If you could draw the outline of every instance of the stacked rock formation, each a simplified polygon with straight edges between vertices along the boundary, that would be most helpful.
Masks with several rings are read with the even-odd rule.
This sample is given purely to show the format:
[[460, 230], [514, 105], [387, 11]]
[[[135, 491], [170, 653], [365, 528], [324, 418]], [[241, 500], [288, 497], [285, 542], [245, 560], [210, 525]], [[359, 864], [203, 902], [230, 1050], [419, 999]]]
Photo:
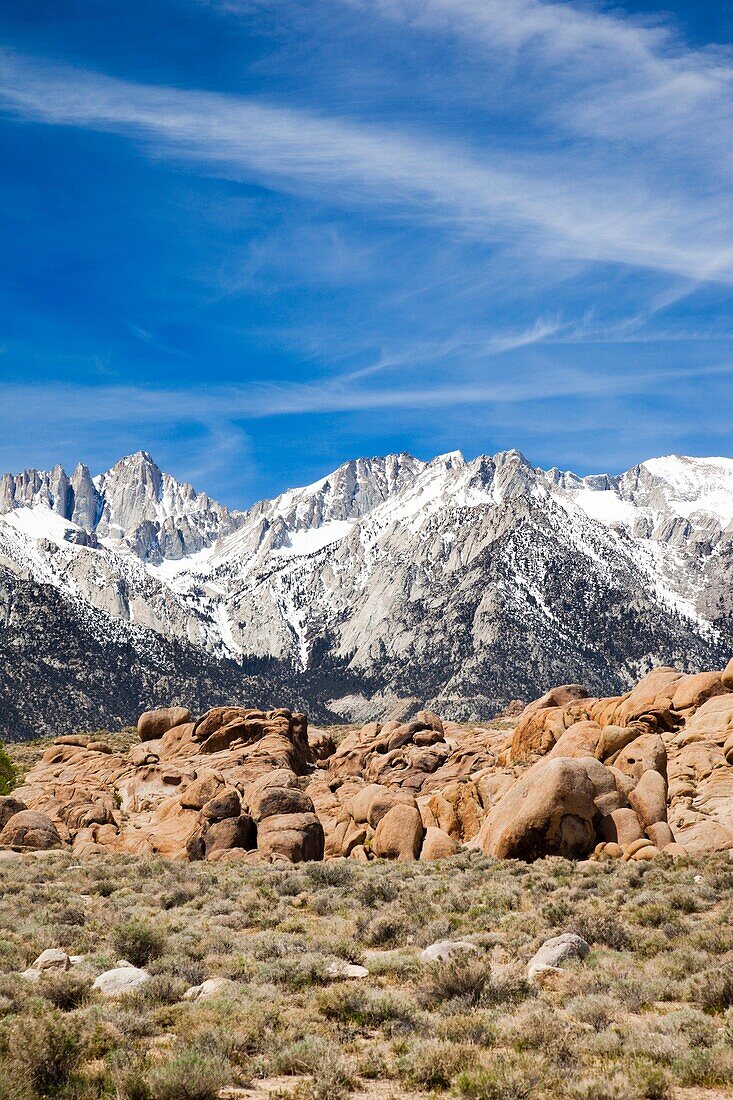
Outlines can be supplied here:
[[236, 707], [213, 708], [195, 722], [187, 709], [177, 707], [143, 713], [137, 726], [141, 741], [125, 754], [114, 752], [106, 745], [77, 736], [59, 737], [13, 796], [14, 810], [0, 834], [0, 845], [47, 848], [70, 845], [79, 857], [105, 851], [160, 855], [178, 859], [322, 860], [325, 838], [310, 797], [299, 786], [312, 765], [313, 751], [308, 743], [306, 716], [283, 709], [266, 712]]
[[13, 795], [0, 800], [0, 848], [30, 849], [71, 848], [78, 857], [105, 851], [150, 854], [189, 860], [301, 861], [335, 858], [411, 860], [445, 858], [466, 844], [498, 857], [530, 860], [547, 855], [641, 860], [733, 848], [733, 661], [724, 671], [687, 675], [666, 667], [649, 673], [633, 690], [615, 698], [590, 699], [578, 684], [559, 687], [527, 706], [515, 724], [505, 719], [496, 727], [461, 727], [422, 710], [409, 722], [370, 723], [346, 736], [337, 749], [327, 732], [308, 730], [305, 714], [218, 706], [196, 720], [182, 706], [144, 713], [138, 724], [140, 741], [125, 754], [79, 735], [58, 738]]
[[503, 801], [488, 813], [477, 841], [488, 853], [525, 858], [547, 853], [577, 856], [593, 851], [597, 856], [649, 859], [661, 852], [697, 854], [733, 846], [733, 660], [724, 671], [685, 675], [671, 668], [654, 669], [630, 693], [607, 699], [578, 698], [561, 704], [527, 708], [515, 730], [504, 759], [529, 766]]

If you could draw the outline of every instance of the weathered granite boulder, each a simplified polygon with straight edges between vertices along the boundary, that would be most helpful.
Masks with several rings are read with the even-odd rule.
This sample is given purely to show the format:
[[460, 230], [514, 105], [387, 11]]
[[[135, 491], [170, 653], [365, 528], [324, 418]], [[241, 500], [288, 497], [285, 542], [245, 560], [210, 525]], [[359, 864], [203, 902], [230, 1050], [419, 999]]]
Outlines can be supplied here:
[[24, 810], [15, 814], [10, 818], [0, 834], [0, 846], [19, 847], [37, 850], [46, 850], [61, 847], [62, 841], [57, 828], [51, 820], [45, 814], [31, 810]]
[[192, 720], [191, 712], [185, 707], [175, 706], [143, 712], [138, 721], [138, 734], [142, 742], [157, 740], [161, 738], [172, 729]]

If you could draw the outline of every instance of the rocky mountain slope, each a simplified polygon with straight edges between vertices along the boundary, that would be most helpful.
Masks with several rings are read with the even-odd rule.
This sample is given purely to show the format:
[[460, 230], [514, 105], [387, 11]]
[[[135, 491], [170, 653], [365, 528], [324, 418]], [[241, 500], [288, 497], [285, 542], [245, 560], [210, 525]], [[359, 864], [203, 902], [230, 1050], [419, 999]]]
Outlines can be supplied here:
[[[285, 666], [269, 666], [266, 676], [229, 659], [218, 659], [180, 640], [164, 638], [150, 631], [115, 620], [66, 596], [55, 587], [22, 578], [0, 567], [0, 638], [3, 662], [0, 678], [0, 736], [7, 740], [22, 740], [77, 729], [91, 730], [117, 728], [134, 722], [134, 715], [149, 699], [190, 698], [195, 706], [206, 707], [211, 699], [233, 702], [244, 697], [270, 700], [282, 696], [304, 704], [307, 678], [293, 676]], [[317, 699], [314, 715], [320, 714]]]
[[[32, 586], [35, 611], [19, 612], [0, 635], [5, 656], [4, 697], [13, 696], [7, 685], [31, 680], [36, 698], [43, 677], [32, 672], [39, 660], [65, 665], [56, 640], [51, 644], [37, 626], [41, 605], [57, 606], [78, 659], [73, 680], [94, 703], [99, 721], [134, 718], [135, 709], [106, 701], [95, 684], [99, 655], [87, 638], [146, 652], [159, 679], [201, 670], [202, 693], [186, 700], [216, 703], [230, 697], [230, 676], [256, 672], [291, 691], [288, 700], [343, 716], [388, 714], [405, 699], [420, 700], [457, 719], [491, 715], [511, 697], [532, 697], [555, 682], [581, 681], [597, 694], [621, 691], [656, 664], [671, 664], [690, 671], [724, 665], [733, 647], [733, 460], [672, 457], [650, 460], [620, 476], [578, 477], [571, 473], [533, 468], [519, 452], [511, 451], [466, 462], [458, 452], [424, 462], [405, 454], [352, 461], [314, 484], [257, 504], [245, 512], [233, 512], [163, 473], [144, 451], [128, 457], [97, 478], [80, 465], [69, 478], [59, 466], [48, 473], [33, 470], [0, 479], [0, 564], [9, 585]], [[139, 657], [120, 657], [116, 683], [138, 675]], [[0, 734], [14, 736], [18, 714], [2, 702]], [[58, 721], [77, 721], [70, 707], [57, 703]], [[147, 699], [163, 701], [147, 678]], [[25, 724], [39, 717], [32, 705]]]

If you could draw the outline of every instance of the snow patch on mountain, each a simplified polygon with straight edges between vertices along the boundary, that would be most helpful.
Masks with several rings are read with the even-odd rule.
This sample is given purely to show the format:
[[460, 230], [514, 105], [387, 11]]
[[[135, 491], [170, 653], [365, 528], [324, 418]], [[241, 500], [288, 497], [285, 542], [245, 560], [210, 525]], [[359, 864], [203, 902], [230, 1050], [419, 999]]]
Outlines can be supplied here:
[[59, 545], [69, 541], [67, 537], [74, 530], [79, 532], [83, 530], [77, 524], [72, 524], [66, 519], [42, 504], [37, 504], [27, 507], [19, 507], [14, 509], [0, 518], [3, 522], [25, 536], [36, 540], [44, 539]]
[[596, 490], [592, 488], [583, 488], [572, 495], [576, 504], [592, 519], [607, 526], [620, 524], [631, 527], [637, 515], [637, 509], [632, 502], [623, 500], [617, 491], [610, 489]]
[[307, 528], [303, 530], [296, 530], [288, 536], [288, 544], [273, 551], [271, 555], [275, 558], [305, 556], [314, 553], [335, 542], [339, 541], [346, 536], [355, 521], [343, 520], [334, 520], [315, 528]]
[[724, 528], [733, 521], [733, 460], [721, 457], [697, 459], [674, 455], [646, 461], [642, 466], [665, 486], [665, 500], [668, 507], [682, 517], [688, 519], [697, 511], [709, 513], [717, 518]]

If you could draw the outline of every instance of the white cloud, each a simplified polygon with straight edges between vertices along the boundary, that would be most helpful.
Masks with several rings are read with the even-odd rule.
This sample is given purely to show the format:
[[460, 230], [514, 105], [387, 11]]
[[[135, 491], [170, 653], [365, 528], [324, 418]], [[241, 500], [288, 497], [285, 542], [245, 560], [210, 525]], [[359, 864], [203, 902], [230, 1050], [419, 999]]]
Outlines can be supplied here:
[[[731, 239], [733, 217], [723, 195], [702, 194], [672, 185], [659, 189], [642, 172], [613, 174], [589, 153], [582, 160], [562, 150], [540, 153], [473, 151], [440, 140], [286, 107], [277, 107], [242, 97], [135, 84], [89, 73], [28, 62], [6, 53], [3, 58], [0, 102], [20, 119], [116, 132], [140, 141], [151, 155], [198, 163], [206, 171], [239, 180], [256, 180], [330, 204], [368, 204], [408, 219], [441, 225], [479, 239], [523, 241], [526, 248], [560, 258], [630, 264], [702, 279], [733, 280], [733, 251], [724, 243]], [[541, 13], [533, 10], [549, 6], [526, 4], [528, 28]], [[430, 8], [455, 8], [459, 0], [434, 0]], [[565, 41], [576, 41], [579, 32], [566, 30]]]
[[306, 383], [295, 382], [148, 388], [131, 385], [38, 384], [0, 383], [0, 396], [7, 425], [57, 425], [65, 431], [87, 423], [102, 426], [113, 424], [153, 425], [162, 430], [181, 425], [199, 425], [215, 432], [219, 426], [284, 415], [297, 416], [336, 412], [398, 408], [410, 409], [488, 404], [509, 404], [569, 397], [599, 396], [619, 393], [640, 393], [677, 380], [733, 375], [733, 361], [690, 368], [660, 367], [616, 374], [569, 367], [565, 364], [548, 365], [520, 377], [511, 371], [492, 379], [461, 381], [401, 387], [369, 388], [346, 376]]

